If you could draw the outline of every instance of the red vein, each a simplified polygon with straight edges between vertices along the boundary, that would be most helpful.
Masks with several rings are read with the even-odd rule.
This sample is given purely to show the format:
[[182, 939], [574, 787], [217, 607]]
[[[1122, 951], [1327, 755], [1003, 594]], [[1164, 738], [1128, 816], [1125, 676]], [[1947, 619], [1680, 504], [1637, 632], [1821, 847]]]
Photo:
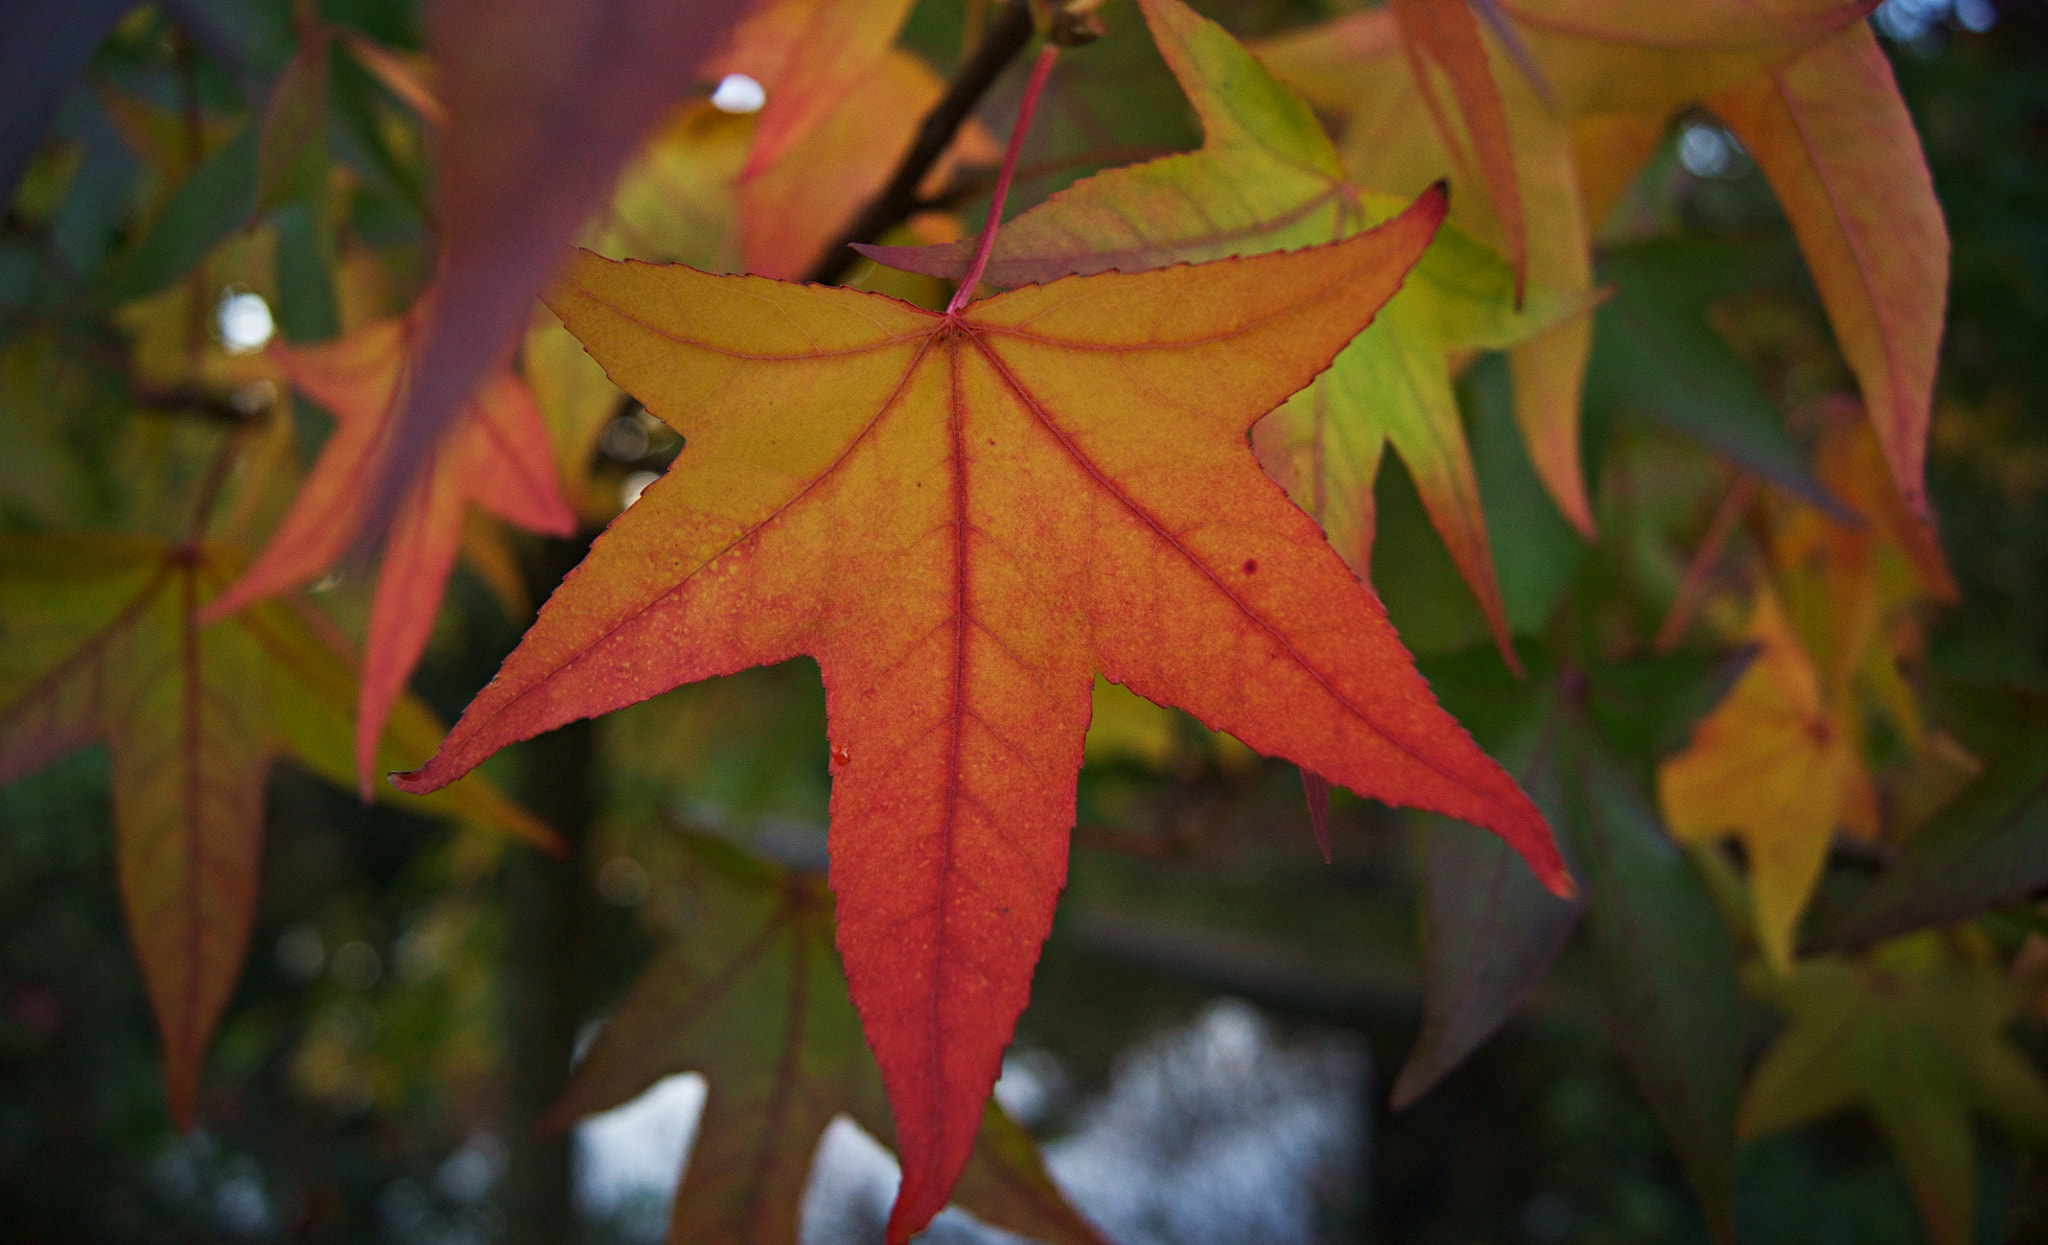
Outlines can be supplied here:
[[[934, 1117], [944, 1117], [943, 1077], [939, 1062], [941, 978], [948, 962], [942, 950], [946, 934], [948, 880], [951, 875], [959, 788], [967, 668], [968, 570], [967, 464], [961, 389], [961, 354], [956, 341], [948, 352], [951, 388], [948, 423], [953, 465], [955, 614], [950, 753], [947, 764], [943, 831], [943, 852], [936, 881], [935, 920], [932, 937], [933, 971], [927, 979], [927, 1068], [928, 1108]], [[1020, 136], [1032, 97], [1027, 95], [1026, 107], [1017, 129]], [[991, 217], [1001, 206], [1001, 184]], [[1050, 60], [1042, 55], [1038, 69], [1049, 68]], [[1041, 82], [1042, 74], [1034, 71], [1034, 82]], [[1013, 137], [1011, 164], [1017, 144]]]
[[1900, 373], [1902, 365], [1893, 337], [1886, 323], [1878, 290], [1873, 283], [1871, 266], [1844, 199], [1837, 190], [1827, 164], [1817, 155], [1823, 148], [1816, 141], [1780, 69], [1769, 74], [1771, 85], [1808, 155], [1808, 163], [1839, 228], [1844, 244], [1849, 250], [1858, 281], [1862, 285], [1885, 362], [1887, 377], [1892, 386], [1891, 411], [1886, 413], [1888, 423], [1896, 421], [1902, 404], [1908, 401], [1909, 386]]
[[[571, 277], [563, 277], [562, 283], [623, 320], [671, 342], [740, 361], [766, 363], [789, 362], [798, 363], [814, 360], [857, 356], [876, 352], [930, 333], [927, 327], [913, 332], [889, 334], [872, 342], [837, 349], [815, 349], [794, 353], [751, 353], [729, 349], [697, 339], [681, 336], [614, 303]], [[935, 313], [907, 304], [899, 304], [900, 309], [936, 319]], [[743, 284], [767, 279], [751, 277], [727, 277], [720, 280]], [[630, 266], [638, 261], [626, 261]]]
[[623, 615], [579, 648], [575, 655], [537, 678], [477, 720], [475, 726], [465, 734], [465, 740], [479, 736], [485, 727], [547, 682], [585, 660], [614, 635], [684, 589], [699, 574], [737, 548], [754, 539], [835, 475], [876, 429], [909, 387], [931, 346], [934, 334], [927, 333], [899, 382], [875, 413], [831, 463], [758, 523], [710, 555], [670, 587]]
[[[1007, 275], [1027, 273], [1042, 276], [1048, 267], [1058, 267], [1058, 276], [1087, 275], [1108, 271], [1128, 272], [1123, 265], [1134, 260], [1144, 269], [1163, 266], [1152, 257], [1169, 257], [1166, 262], [1189, 262], [1184, 253], [1197, 248], [1224, 246], [1281, 232], [1335, 201], [1342, 204], [1344, 186], [1333, 182], [1322, 192], [1285, 211], [1234, 229], [1218, 229], [1191, 237], [1112, 250], [1058, 251], [1037, 255], [1007, 255], [992, 261], [992, 266]], [[1186, 159], [1202, 154], [1198, 152], [1166, 159]]]
[[[34, 682], [13, 702], [0, 712], [0, 731], [4, 729], [34, 705], [56, 694], [58, 686], [72, 677], [80, 666], [97, 662], [105, 653], [154, 601], [172, 570], [172, 563], [166, 559], [130, 602], [101, 628], [82, 642], [78, 648]], [[0, 772], [5, 772], [4, 764], [0, 764]]]
[[1298, 651], [1286, 636], [1241, 598], [1220, 577], [1122, 489], [1079, 449], [998, 355], [981, 342], [977, 333], [969, 337], [1010, 389], [1069, 456], [1103, 492], [1107, 493], [1201, 574], [1244, 617], [1265, 633], [1299, 668], [1315, 679], [1328, 695], [1382, 741], [1418, 765], [1438, 775], [1457, 788], [1481, 795], [1465, 778], [1453, 774], [1383, 731], [1364, 710], [1356, 705]]

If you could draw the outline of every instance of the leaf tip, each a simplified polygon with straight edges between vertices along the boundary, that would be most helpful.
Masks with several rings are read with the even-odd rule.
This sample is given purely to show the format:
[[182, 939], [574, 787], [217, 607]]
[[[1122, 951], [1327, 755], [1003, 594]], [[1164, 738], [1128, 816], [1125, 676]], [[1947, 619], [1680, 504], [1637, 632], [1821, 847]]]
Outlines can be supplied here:
[[182, 1135], [193, 1132], [199, 1074], [199, 1061], [194, 1058], [185, 1058], [167, 1051], [164, 1074], [168, 1110], [173, 1128]]
[[1560, 861], [1556, 861], [1553, 868], [1546, 868], [1540, 879], [1548, 890], [1560, 899], [1569, 902], [1577, 902], [1581, 897], [1580, 888], [1567, 867]]
[[1438, 1078], [1411, 1057], [1410, 1061], [1404, 1064], [1397, 1077], [1389, 1098], [1389, 1106], [1396, 1111], [1404, 1111], [1410, 1108], [1432, 1088]]
[[418, 795], [431, 794], [446, 785], [446, 780], [439, 779], [431, 772], [434, 767], [431, 760], [426, 766], [410, 771], [394, 771], [387, 774], [387, 779], [394, 788], [407, 794]]
[[913, 1203], [901, 1191], [892, 1209], [885, 1233], [885, 1245], [907, 1245], [935, 1216], [936, 1211], [928, 1210], [920, 1213], [912, 1208]]

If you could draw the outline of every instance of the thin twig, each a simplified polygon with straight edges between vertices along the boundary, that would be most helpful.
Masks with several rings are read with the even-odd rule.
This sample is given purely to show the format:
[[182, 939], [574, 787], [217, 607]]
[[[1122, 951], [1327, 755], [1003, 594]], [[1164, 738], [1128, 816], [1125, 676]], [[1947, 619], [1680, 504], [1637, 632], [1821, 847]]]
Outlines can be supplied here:
[[919, 186], [984, 95], [1030, 39], [1033, 29], [1028, 0], [1008, 0], [971, 57], [960, 67], [944, 95], [923, 120], [914, 143], [898, 165], [886, 187], [864, 208], [804, 279], [819, 284], [838, 283], [860, 257], [851, 245], [877, 241], [886, 230], [908, 218], [917, 203]]
[[196, 387], [178, 386], [169, 388], [137, 387], [131, 390], [130, 404], [139, 410], [162, 415], [196, 415], [208, 421], [235, 427], [249, 427], [262, 423], [267, 416], [261, 406], [246, 408], [229, 399]]

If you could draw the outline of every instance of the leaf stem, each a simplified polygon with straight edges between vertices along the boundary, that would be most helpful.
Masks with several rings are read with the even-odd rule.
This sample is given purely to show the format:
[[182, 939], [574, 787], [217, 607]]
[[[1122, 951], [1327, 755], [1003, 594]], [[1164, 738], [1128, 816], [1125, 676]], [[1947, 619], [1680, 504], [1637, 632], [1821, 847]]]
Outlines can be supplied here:
[[969, 59], [956, 72], [944, 95], [926, 116], [912, 146], [899, 163], [888, 184], [853, 221], [804, 279], [819, 284], [837, 284], [860, 257], [851, 244], [876, 241], [887, 229], [907, 218], [917, 205], [919, 186], [991, 85], [1028, 42], [1034, 29], [1028, 0], [1009, 0]]
[[963, 276], [946, 309], [946, 315], [954, 315], [970, 300], [990, 257], [1024, 137], [1037, 104], [1060, 50], [1059, 44], [1049, 42], [1041, 50], [1033, 66], [992, 196], [986, 221], [970, 266]]

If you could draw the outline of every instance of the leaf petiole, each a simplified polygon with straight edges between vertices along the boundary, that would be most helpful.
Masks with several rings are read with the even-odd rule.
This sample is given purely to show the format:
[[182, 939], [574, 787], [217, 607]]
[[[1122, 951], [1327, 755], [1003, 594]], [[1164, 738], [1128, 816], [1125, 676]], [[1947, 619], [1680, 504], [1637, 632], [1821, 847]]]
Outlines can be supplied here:
[[1029, 123], [1060, 50], [1059, 44], [1048, 42], [1041, 50], [1034, 64], [1021, 102], [1017, 121], [1010, 137], [992, 197], [987, 219], [971, 263], [946, 308], [946, 315], [956, 315], [970, 300], [990, 257], [1005, 201]]

